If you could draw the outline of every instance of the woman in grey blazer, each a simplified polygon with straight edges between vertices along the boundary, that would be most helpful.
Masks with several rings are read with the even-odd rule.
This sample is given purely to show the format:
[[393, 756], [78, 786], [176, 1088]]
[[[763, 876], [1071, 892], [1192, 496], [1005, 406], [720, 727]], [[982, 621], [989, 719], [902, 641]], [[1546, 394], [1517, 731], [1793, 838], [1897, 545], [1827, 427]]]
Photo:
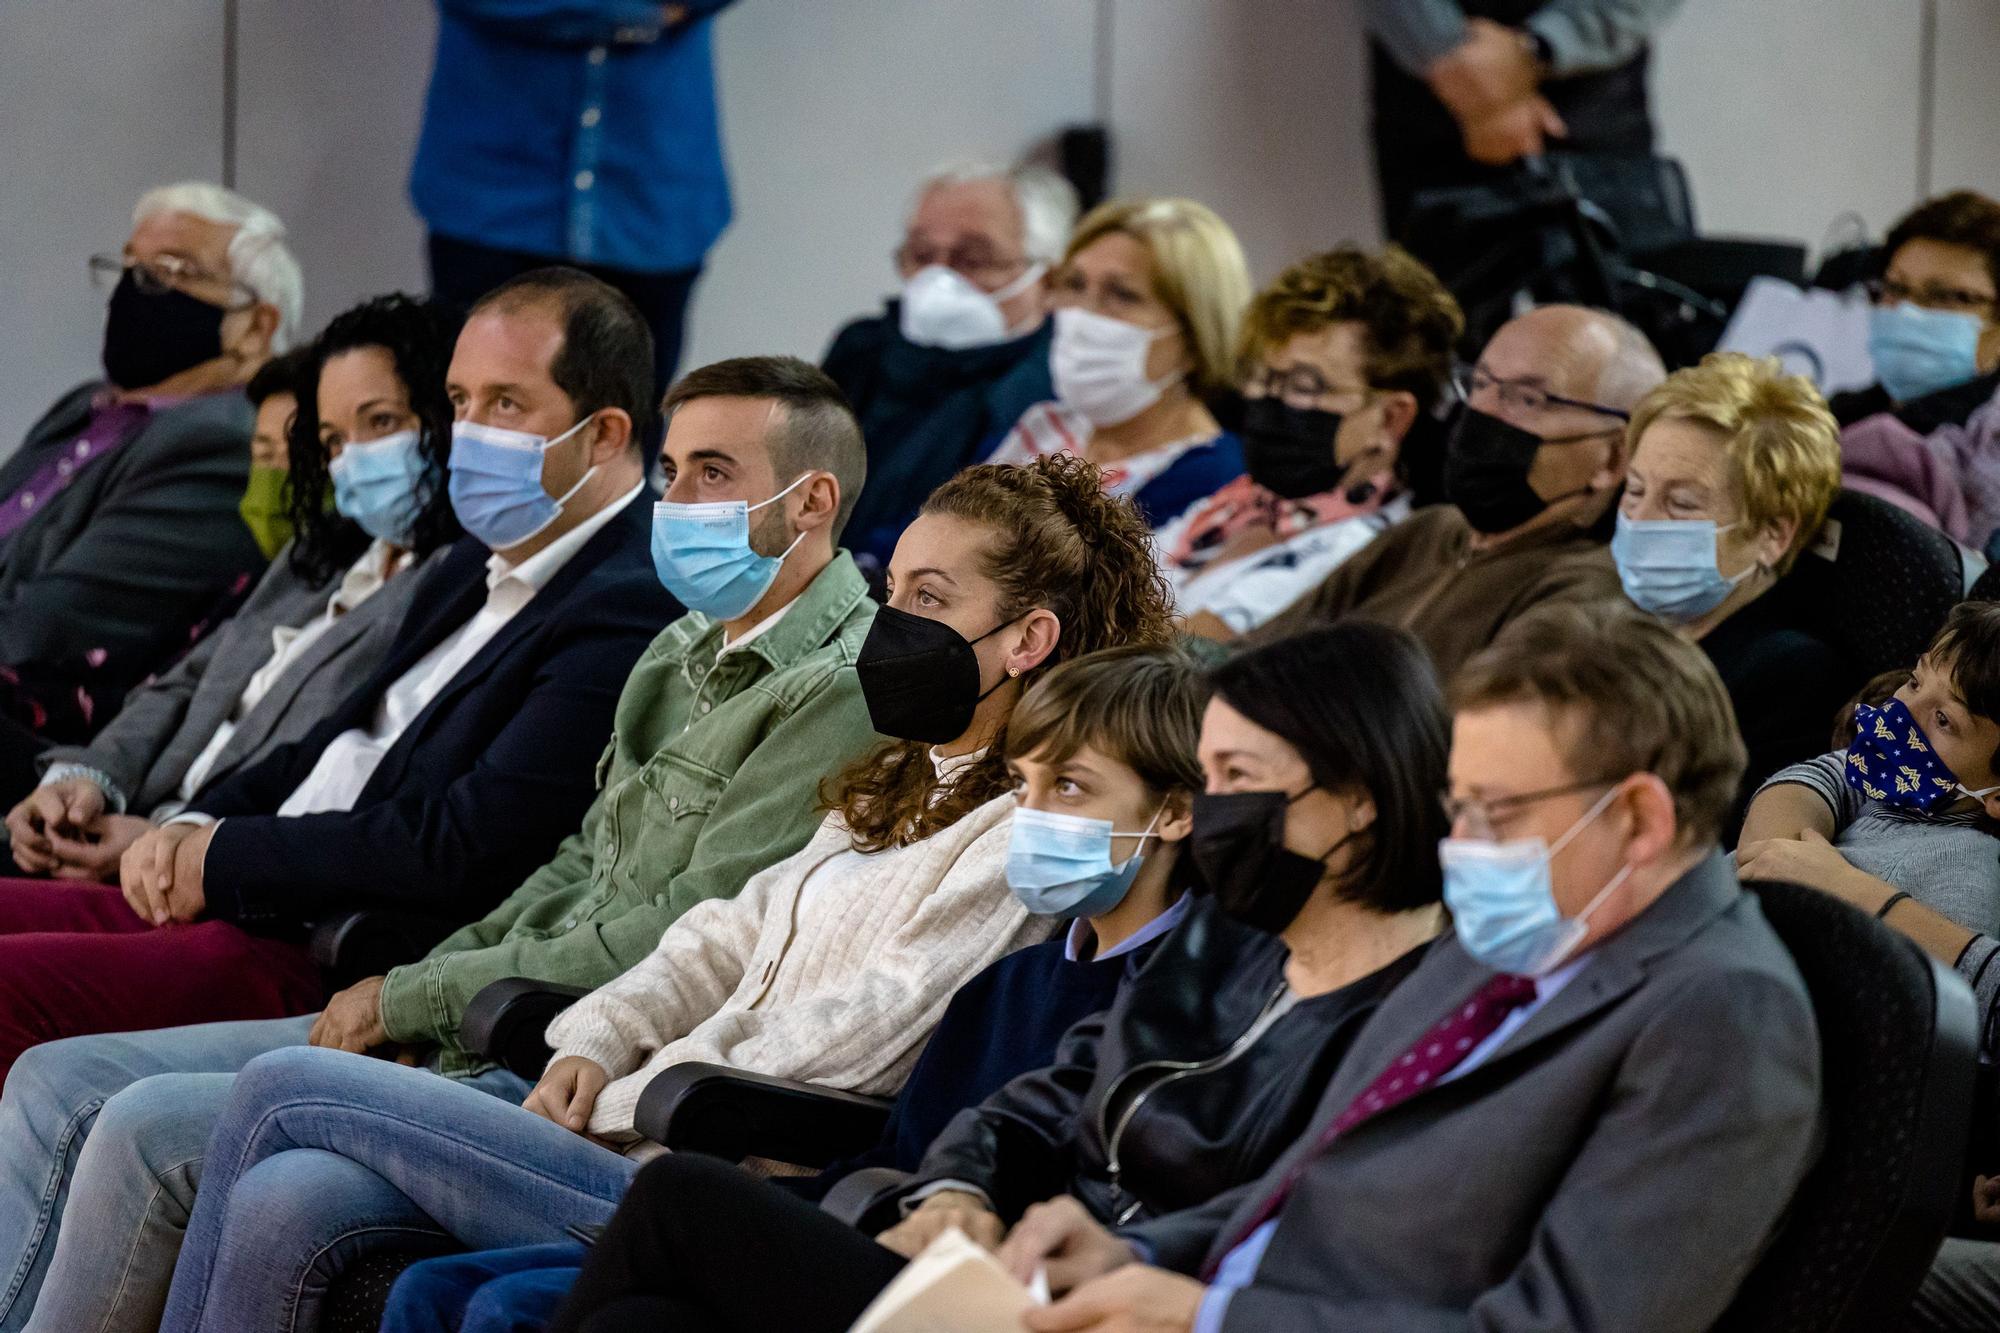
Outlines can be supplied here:
[[[57, 747], [40, 756], [41, 784], [24, 795], [5, 818], [15, 864], [30, 875], [115, 881], [120, 855], [153, 821], [180, 810], [201, 788], [304, 736], [383, 659], [401, 624], [423, 565], [460, 534], [444, 482], [452, 415], [443, 380], [456, 335], [456, 318], [427, 303], [394, 294], [371, 300], [337, 317], [299, 360], [277, 362], [251, 386], [260, 428], [284, 431], [290, 463], [288, 517], [297, 536], [278, 555], [244, 605], [168, 670], [138, 690], [88, 746]], [[362, 470], [349, 465], [344, 485], [335, 485], [333, 462], [347, 446], [381, 443], [378, 458], [414, 436], [403, 478], [355, 485]]]

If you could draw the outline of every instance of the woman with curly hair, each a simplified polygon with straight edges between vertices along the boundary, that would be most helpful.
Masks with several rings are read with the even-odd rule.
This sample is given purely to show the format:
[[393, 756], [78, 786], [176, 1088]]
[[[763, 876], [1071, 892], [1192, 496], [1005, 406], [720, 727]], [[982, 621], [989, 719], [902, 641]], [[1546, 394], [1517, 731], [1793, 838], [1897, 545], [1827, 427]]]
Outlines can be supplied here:
[[[290, 467], [278, 474], [286, 524], [292, 535], [241, 609], [168, 672], [133, 695], [90, 745], [48, 751], [41, 783], [6, 817], [15, 862], [30, 875], [116, 883], [121, 855], [156, 822], [182, 811], [205, 787], [306, 736], [386, 655], [416, 582], [399, 576], [460, 534], [442, 483], [453, 413], [443, 383], [457, 331], [456, 318], [425, 301], [387, 294], [338, 315], [315, 343], [269, 362], [248, 389], [259, 404], [258, 436], [284, 439]], [[358, 489], [356, 464], [370, 454], [408, 460]], [[388, 534], [370, 541], [371, 522]], [[267, 505], [258, 518], [277, 518]]]
[[698, 903], [670, 927], [651, 956], [575, 1005], [549, 1028], [556, 1055], [522, 1107], [422, 1070], [317, 1047], [274, 1052], [244, 1068], [222, 1118], [162, 1327], [172, 1329], [311, 1326], [307, 1300], [374, 1238], [404, 1234], [484, 1249], [562, 1240], [569, 1224], [606, 1220], [650, 1149], [633, 1129], [640, 1092], [667, 1065], [700, 1060], [867, 1094], [898, 1088], [955, 990], [1002, 955], [1051, 934], [1055, 921], [1030, 915], [1005, 878], [1014, 801], [1004, 756], [1007, 724], [1022, 693], [1058, 664], [1107, 647], [1168, 642], [1170, 609], [1146, 525], [1128, 501], [1107, 497], [1088, 461], [1056, 455], [1024, 466], [975, 466], [939, 487], [901, 539], [889, 567], [889, 595], [856, 664], [876, 728], [892, 739], [827, 786], [828, 817], [807, 847], [752, 877], [735, 898]]

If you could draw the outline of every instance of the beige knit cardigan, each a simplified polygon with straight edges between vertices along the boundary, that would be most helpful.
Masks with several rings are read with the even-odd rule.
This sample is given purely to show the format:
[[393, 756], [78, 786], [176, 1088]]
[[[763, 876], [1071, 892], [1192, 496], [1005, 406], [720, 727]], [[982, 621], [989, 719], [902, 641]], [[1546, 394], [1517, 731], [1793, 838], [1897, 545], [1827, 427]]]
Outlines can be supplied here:
[[1004, 872], [1014, 799], [997, 797], [919, 844], [868, 855], [853, 854], [845, 827], [831, 814], [804, 849], [753, 877], [736, 898], [702, 901], [671, 925], [652, 954], [557, 1017], [546, 1033], [557, 1058], [581, 1055], [603, 1066], [612, 1080], [596, 1102], [588, 1129], [601, 1137], [630, 1141], [637, 1101], [646, 1084], [669, 1064], [714, 1062], [839, 1089], [886, 1095], [898, 1090], [955, 990], [1003, 954], [1047, 937], [1056, 923], [1030, 915], [1006, 886]]

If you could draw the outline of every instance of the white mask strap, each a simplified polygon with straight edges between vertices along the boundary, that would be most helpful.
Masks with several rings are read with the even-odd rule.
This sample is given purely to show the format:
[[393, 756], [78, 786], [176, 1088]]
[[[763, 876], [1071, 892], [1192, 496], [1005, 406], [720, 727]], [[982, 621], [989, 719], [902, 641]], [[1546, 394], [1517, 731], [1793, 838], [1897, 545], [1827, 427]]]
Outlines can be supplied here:
[[1048, 270], [1046, 264], [1037, 260], [1019, 277], [996, 291], [986, 294], [993, 302], [1000, 303], [1019, 295], [1044, 276]]
[[776, 502], [814, 475], [814, 471], [807, 471], [799, 475], [794, 481], [778, 492], [764, 501], [748, 506], [746, 512], [753, 512]]

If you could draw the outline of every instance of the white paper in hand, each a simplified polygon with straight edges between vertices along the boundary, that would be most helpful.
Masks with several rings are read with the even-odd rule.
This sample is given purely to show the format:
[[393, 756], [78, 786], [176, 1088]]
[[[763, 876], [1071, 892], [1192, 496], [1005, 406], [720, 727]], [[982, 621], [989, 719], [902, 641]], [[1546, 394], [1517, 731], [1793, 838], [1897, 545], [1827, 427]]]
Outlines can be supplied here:
[[1034, 1305], [1049, 1303], [1045, 1277], [1031, 1291], [1005, 1270], [996, 1259], [955, 1227], [938, 1235], [866, 1309], [849, 1333], [1021, 1333], [1020, 1315]]

